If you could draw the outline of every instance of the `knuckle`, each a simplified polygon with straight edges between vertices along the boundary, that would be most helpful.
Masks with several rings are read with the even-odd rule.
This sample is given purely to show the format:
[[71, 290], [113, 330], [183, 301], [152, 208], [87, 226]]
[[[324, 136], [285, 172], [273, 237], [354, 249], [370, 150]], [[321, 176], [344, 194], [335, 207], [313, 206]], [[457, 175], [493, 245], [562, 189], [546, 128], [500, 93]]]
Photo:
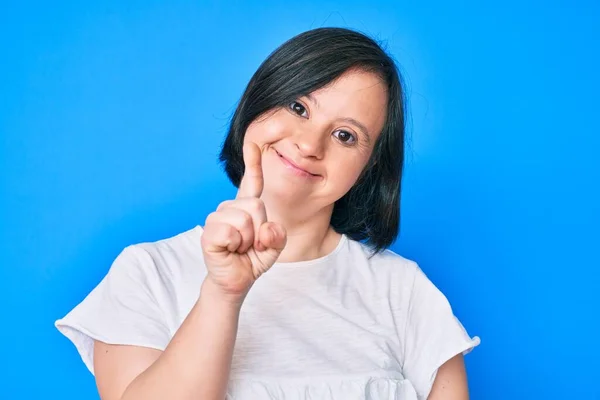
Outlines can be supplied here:
[[245, 212], [242, 215], [242, 226], [246, 228], [249, 227], [253, 226], [253, 220], [251, 215]]
[[206, 226], [211, 225], [212, 225], [217, 217], [217, 212], [212, 212], [206, 217], [205, 224]]
[[224, 237], [230, 238], [234, 236], [237, 230], [231, 225], [229, 224], [223, 224], [222, 227], [222, 233]]
[[230, 205], [232, 201], [231, 200], [227, 200], [220, 203], [217, 208], [217, 211], [223, 210], [223, 209], [228, 207]]
[[234, 237], [235, 229], [231, 225], [224, 223], [219, 225], [217, 230], [216, 231], [214, 236], [216, 241], [221, 243], [230, 242], [233, 237]]
[[252, 198], [249, 205], [252, 210], [255, 211], [262, 211], [263, 207], [264, 209], [264, 204], [262, 200], [258, 198]]

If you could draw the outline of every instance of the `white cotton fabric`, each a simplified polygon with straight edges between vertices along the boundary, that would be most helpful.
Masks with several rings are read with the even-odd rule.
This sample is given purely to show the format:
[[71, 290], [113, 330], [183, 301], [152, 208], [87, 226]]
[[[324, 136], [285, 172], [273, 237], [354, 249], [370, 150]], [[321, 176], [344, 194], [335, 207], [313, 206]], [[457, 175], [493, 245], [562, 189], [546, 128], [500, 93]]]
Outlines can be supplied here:
[[[439, 367], [447, 360], [460, 353], [465, 354], [480, 343], [478, 337], [471, 338], [455, 316], [445, 296], [436, 288], [415, 263], [388, 250], [369, 259], [368, 247], [343, 235], [335, 250], [326, 256], [315, 260], [290, 263], [277, 263], [254, 284], [242, 307], [227, 398], [231, 400], [280, 400], [347, 399], [423, 400], [427, 398]], [[56, 323], [56, 327], [74, 344], [88, 369], [93, 373], [93, 340], [99, 340], [111, 344], [134, 345], [164, 350], [198, 298], [201, 284], [206, 274], [200, 243], [203, 228], [198, 227], [164, 240], [129, 246], [117, 257], [106, 276], [82, 302]]]

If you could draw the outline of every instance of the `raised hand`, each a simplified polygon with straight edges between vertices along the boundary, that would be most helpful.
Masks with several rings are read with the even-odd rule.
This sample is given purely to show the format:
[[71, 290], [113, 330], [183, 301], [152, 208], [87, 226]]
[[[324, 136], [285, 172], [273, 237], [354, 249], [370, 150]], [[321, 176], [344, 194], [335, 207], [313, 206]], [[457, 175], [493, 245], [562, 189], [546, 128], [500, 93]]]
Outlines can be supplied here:
[[264, 204], [260, 198], [264, 183], [261, 162], [261, 152], [256, 144], [249, 142], [244, 145], [243, 152], [245, 171], [235, 200], [223, 201], [216, 210], [207, 217], [201, 242], [208, 273], [207, 279], [211, 279], [224, 294], [243, 297], [255, 281], [275, 263], [286, 243], [287, 235], [284, 227], [278, 223], [268, 222]]

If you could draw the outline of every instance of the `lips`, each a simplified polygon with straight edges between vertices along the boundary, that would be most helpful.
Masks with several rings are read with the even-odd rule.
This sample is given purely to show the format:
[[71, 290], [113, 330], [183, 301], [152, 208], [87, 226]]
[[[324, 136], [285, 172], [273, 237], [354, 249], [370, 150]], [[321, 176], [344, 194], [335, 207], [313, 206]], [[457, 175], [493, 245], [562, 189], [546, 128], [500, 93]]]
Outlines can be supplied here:
[[279, 157], [283, 159], [284, 161], [285, 162], [294, 168], [307, 174], [314, 177], [319, 176], [319, 175], [311, 173], [311, 172], [301, 167], [288, 158], [284, 156], [276, 150], [275, 151]]

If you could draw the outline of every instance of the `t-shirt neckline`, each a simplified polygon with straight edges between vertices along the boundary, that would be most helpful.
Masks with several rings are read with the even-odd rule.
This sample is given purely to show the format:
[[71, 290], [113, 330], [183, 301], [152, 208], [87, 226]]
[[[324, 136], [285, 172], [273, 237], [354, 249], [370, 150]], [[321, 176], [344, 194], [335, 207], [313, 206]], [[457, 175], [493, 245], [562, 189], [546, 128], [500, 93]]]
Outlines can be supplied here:
[[327, 254], [317, 258], [309, 260], [290, 262], [276, 262], [273, 266], [273, 268], [296, 268], [309, 266], [313, 266], [323, 264], [329, 261], [337, 255], [345, 245], [347, 243], [348, 239], [345, 234], [341, 234], [341, 236], [336, 247], [332, 251]]

